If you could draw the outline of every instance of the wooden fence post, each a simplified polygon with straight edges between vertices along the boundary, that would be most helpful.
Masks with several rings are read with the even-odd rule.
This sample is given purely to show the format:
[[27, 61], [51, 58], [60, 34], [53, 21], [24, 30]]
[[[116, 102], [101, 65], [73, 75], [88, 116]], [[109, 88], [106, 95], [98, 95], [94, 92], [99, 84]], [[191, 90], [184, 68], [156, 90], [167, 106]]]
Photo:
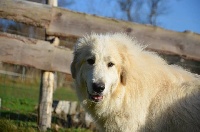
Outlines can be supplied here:
[[[52, 109], [53, 97], [53, 93], [55, 85], [55, 74], [54, 72], [46, 71], [42, 71], [41, 79], [40, 92], [39, 102], [38, 123], [40, 131], [45, 131], [49, 128], [51, 128]], [[59, 39], [55, 37], [51, 36], [52, 37], [46, 36], [46, 40], [48, 41], [52, 41], [53, 39], [53, 44], [56, 45], [60, 44], [59, 43]], [[57, 0], [47, 0], [47, 4], [54, 6], [57, 6]]]
[[38, 112], [39, 121], [38, 123], [40, 131], [45, 131], [48, 129], [46, 128], [51, 128], [51, 122], [52, 108], [53, 94], [54, 78], [54, 73], [52, 72], [42, 71], [41, 80], [40, 90], [39, 107], [39, 114]]

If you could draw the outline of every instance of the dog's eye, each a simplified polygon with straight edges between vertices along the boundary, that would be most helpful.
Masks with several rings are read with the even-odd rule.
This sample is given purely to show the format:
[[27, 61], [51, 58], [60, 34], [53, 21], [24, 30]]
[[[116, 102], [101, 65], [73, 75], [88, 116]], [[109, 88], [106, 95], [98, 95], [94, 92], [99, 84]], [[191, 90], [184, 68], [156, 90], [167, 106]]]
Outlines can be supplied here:
[[91, 59], [87, 59], [88, 64], [93, 65], [95, 63], [95, 59], [93, 58], [89, 58]]
[[108, 67], [112, 67], [114, 64], [115, 63], [109, 62], [108, 65]]

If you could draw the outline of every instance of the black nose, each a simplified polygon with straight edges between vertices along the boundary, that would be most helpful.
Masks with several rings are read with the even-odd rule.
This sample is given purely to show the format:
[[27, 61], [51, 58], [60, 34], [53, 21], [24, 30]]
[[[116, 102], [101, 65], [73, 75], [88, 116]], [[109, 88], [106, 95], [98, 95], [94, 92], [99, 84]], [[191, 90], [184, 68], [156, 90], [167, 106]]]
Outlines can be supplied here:
[[105, 84], [103, 83], [93, 83], [92, 85], [94, 92], [99, 93], [103, 92], [103, 91], [105, 88]]

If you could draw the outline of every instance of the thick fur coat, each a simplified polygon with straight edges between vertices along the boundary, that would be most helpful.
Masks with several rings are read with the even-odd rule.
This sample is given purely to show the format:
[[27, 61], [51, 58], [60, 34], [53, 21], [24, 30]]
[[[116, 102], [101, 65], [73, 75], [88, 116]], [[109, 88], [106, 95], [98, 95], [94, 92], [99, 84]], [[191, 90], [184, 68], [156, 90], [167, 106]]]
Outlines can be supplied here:
[[164, 131], [169, 132], [182, 131], [200, 131], [200, 80], [199, 76], [191, 73], [177, 66], [169, 65], [160, 57], [155, 53], [147, 51], [143, 47], [139, 45], [137, 41], [124, 34], [117, 33], [115, 34], [106, 34], [104, 35], [92, 34], [79, 39], [75, 46], [74, 53], [74, 58], [71, 67], [72, 76], [75, 80], [75, 84], [78, 96], [81, 103], [83, 105], [87, 112], [91, 114], [100, 131], [115, 132], [132, 132], [136, 131], [147, 132], [159, 132]]

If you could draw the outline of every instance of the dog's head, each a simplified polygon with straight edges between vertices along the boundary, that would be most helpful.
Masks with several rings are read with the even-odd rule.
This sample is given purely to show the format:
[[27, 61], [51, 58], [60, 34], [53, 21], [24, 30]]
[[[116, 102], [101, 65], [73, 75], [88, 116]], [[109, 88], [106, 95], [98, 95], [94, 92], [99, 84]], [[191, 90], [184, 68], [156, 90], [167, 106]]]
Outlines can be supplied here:
[[[81, 100], [89, 99], [95, 102], [101, 102], [105, 98], [113, 93], [119, 85], [126, 85], [127, 74], [127, 70], [128, 66], [127, 65], [126, 46], [120, 44], [121, 42], [116, 41], [113, 36], [109, 35], [98, 35], [92, 34], [94, 35], [89, 36], [79, 39], [75, 46], [74, 57], [73, 61], [71, 65], [71, 70], [72, 76], [75, 80], [78, 95]], [[114, 36], [117, 38], [117, 35]]]

